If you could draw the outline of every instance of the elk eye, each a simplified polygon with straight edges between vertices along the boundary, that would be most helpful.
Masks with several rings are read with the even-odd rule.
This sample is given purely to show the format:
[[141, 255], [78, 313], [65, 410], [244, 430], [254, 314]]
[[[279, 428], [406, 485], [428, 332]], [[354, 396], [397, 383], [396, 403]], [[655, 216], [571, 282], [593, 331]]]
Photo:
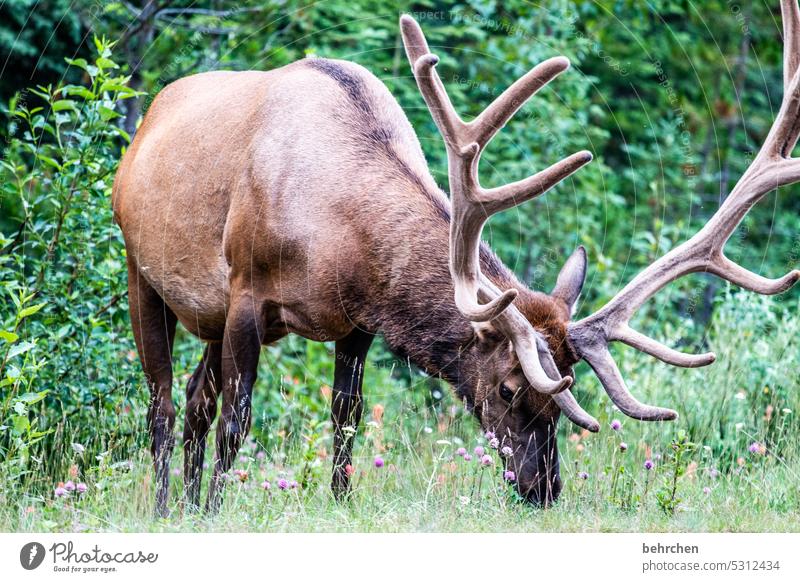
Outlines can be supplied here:
[[503, 399], [508, 402], [512, 401], [514, 395], [514, 391], [505, 383], [502, 383], [500, 387], [500, 394]]

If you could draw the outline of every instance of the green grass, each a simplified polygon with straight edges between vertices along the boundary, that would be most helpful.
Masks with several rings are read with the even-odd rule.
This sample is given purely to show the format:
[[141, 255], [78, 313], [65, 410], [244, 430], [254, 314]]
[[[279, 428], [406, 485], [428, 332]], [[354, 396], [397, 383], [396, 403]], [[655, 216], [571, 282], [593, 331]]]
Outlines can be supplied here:
[[[714, 477], [700, 464], [678, 479], [677, 495], [680, 500], [674, 514], [662, 509], [656, 497], [661, 489], [669, 490], [673, 474], [668, 462], [659, 462], [649, 473], [641, 466], [642, 452], [630, 449], [622, 455], [611, 450], [617, 435], [593, 436], [566, 444], [569, 454], [591, 457], [586, 463], [577, 462], [590, 473], [587, 480], [576, 477], [575, 470], [565, 467], [565, 490], [555, 507], [543, 511], [518, 502], [510, 489], [502, 484], [497, 468], [481, 468], [475, 460], [466, 462], [451, 454], [457, 443], [443, 444], [442, 435], [425, 434], [411, 446], [399, 445], [382, 453], [388, 464], [382, 469], [374, 468], [371, 454], [357, 459], [353, 498], [347, 503], [335, 504], [326, 485], [330, 463], [316, 457], [308, 467], [296, 456], [292, 465], [249, 456], [240, 458], [236, 465], [249, 471], [247, 481], [233, 480], [227, 488], [224, 509], [213, 519], [201, 514], [181, 515], [179, 501], [181, 476], [173, 477], [172, 517], [158, 520], [152, 517], [153, 490], [148, 456], [139, 454], [131, 466], [108, 467], [90, 483], [89, 492], [59, 499], [21, 494], [14, 499], [6, 498], [0, 513], [0, 529], [7, 531], [102, 531], [119, 532], [164, 531], [308, 532], [325, 531], [375, 532], [442, 531], [469, 532], [550, 531], [800, 531], [800, 509], [797, 473], [769, 456], [754, 455], [739, 472]], [[281, 492], [276, 485], [278, 475], [294, 478], [305, 469], [313, 478], [305, 487]], [[267, 492], [260, 485], [267, 478], [273, 487]], [[376, 438], [368, 438], [367, 449], [375, 444]], [[620, 478], [619, 467], [627, 467]], [[574, 452], [582, 444], [582, 453]]]
[[[320, 346], [310, 347], [308, 360], [318, 367], [305, 370], [303, 379], [289, 376], [273, 394], [260, 385], [253, 409], [260, 418], [234, 467], [248, 472], [246, 482], [234, 477], [227, 487], [223, 509], [217, 517], [181, 514], [182, 475], [172, 476], [171, 518], [153, 519], [154, 491], [143, 418], [144, 406], [112, 417], [75, 418], [63, 423], [42, 449], [31, 449], [30, 456], [0, 463], [0, 531], [274, 531], [297, 532], [324, 531], [446, 531], [469, 532], [544, 531], [706, 531], [767, 532], [800, 531], [800, 442], [797, 412], [800, 408], [800, 352], [796, 347], [800, 324], [795, 308], [781, 315], [768, 300], [736, 293], [720, 306], [707, 336], [708, 347], [717, 352], [719, 362], [704, 370], [677, 370], [629, 350], [619, 350], [620, 364], [633, 392], [643, 400], [677, 408], [681, 418], [671, 423], [643, 423], [628, 419], [613, 408], [585, 366], [577, 369], [579, 399], [603, 424], [600, 434], [587, 434], [562, 419], [559, 445], [564, 489], [557, 505], [544, 511], [521, 503], [502, 480], [499, 465], [482, 469], [475, 460], [466, 462], [455, 454], [458, 447], [487, 446], [475, 421], [451, 398], [433, 404], [422, 395], [432, 382], [417, 375], [411, 392], [393, 368], [377, 362], [367, 368], [365, 392], [368, 408], [356, 444], [354, 492], [348, 503], [336, 504], [329, 493], [331, 428], [327, 418], [324, 379], [329, 378], [330, 358]], [[88, 484], [88, 492], [57, 499], [52, 494], [57, 482], [70, 479]], [[89, 421], [103, 428], [74, 447], [70, 435]], [[276, 481], [282, 477], [304, 483], [297, 490], [279, 491]], [[176, 471], [183, 465], [179, 443], [172, 464]], [[623, 420], [618, 433], [608, 427], [612, 418]], [[672, 334], [684, 338], [686, 330], [667, 330], [666, 342]], [[373, 467], [375, 454], [385, 459], [384, 468]], [[267, 409], [280, 410], [281, 417], [266, 418]], [[643, 465], [648, 457], [656, 462], [649, 472]], [[269, 493], [260, 487], [264, 480], [271, 481]], [[756, 453], [747, 450], [752, 443], [759, 444]]]

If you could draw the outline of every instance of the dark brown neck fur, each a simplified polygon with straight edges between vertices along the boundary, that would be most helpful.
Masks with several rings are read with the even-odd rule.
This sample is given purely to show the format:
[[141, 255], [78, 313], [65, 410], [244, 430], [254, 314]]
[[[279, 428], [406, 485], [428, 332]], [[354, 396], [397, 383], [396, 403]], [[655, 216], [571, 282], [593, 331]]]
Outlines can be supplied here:
[[[348, 313], [359, 314], [354, 319], [368, 329], [383, 334], [391, 350], [401, 358], [409, 360], [430, 374], [441, 377], [453, 385], [462, 397], [471, 400], [472, 394], [464, 392], [470, 384], [467, 380], [482, 362], [470, 360], [469, 346], [476, 338], [472, 324], [461, 315], [453, 300], [454, 291], [448, 265], [448, 255], [450, 212], [448, 200], [440, 190], [426, 187], [424, 179], [414, 180], [392, 180], [394, 186], [404, 189], [395, 197], [399, 201], [415, 200], [415, 213], [409, 213], [407, 209], [388, 210], [373, 227], [380, 236], [369, 237], [374, 241], [366, 248], [375, 249], [374, 263], [385, 267], [375, 271], [372, 288], [380, 290], [368, 298], [362, 297], [348, 305]], [[501, 289], [517, 288], [520, 293], [514, 303], [536, 328], [548, 335], [554, 334], [564, 338], [566, 329], [561, 321], [567, 314], [564, 308], [547, 295], [527, 289], [486, 245], [482, 243], [480, 251], [482, 272]], [[386, 232], [397, 232], [397, 240], [387, 245]]]

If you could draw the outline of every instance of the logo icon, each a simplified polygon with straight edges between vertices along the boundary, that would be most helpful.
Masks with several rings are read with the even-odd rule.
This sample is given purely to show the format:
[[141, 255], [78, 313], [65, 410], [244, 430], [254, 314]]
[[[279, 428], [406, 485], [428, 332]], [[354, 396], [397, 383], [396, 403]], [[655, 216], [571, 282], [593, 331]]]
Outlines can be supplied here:
[[37, 542], [29, 542], [23, 546], [20, 552], [20, 562], [23, 568], [27, 570], [33, 570], [40, 566], [44, 559], [46, 554], [44, 546]]

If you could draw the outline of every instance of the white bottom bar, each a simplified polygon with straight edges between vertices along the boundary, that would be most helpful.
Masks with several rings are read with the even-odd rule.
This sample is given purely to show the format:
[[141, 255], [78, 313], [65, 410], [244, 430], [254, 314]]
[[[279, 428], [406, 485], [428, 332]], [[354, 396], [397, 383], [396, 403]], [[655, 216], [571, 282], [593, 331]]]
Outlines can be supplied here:
[[256, 575], [265, 580], [323, 580], [327, 582], [413, 578], [417, 580], [542, 580], [552, 576], [572, 581], [581, 577], [617, 581], [657, 579], [684, 580], [800, 580], [800, 534], [0, 534], [0, 575], [3, 580], [55, 580], [91, 578], [139, 582], [152, 576], [176, 576], [175, 580], [232, 580], [231, 576]]

